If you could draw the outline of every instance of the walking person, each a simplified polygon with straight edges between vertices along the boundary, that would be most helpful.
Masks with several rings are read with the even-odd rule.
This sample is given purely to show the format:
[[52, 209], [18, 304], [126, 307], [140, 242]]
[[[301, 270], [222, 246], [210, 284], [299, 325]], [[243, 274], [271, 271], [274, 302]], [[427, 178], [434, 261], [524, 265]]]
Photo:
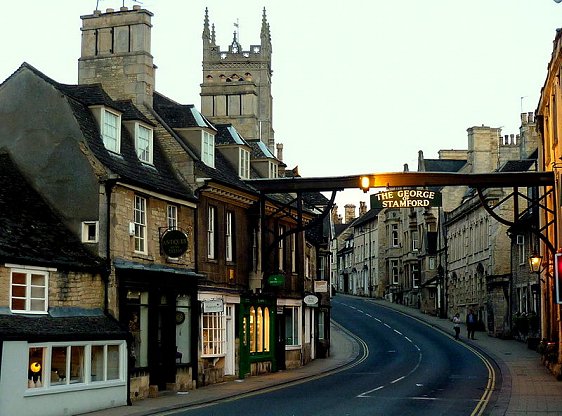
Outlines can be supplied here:
[[455, 334], [454, 338], [457, 340], [459, 340], [460, 330], [460, 318], [459, 313], [456, 313], [453, 318], [453, 323]]
[[476, 324], [476, 316], [471, 308], [469, 311], [466, 318], [467, 334], [467, 338], [475, 340], [474, 335]]

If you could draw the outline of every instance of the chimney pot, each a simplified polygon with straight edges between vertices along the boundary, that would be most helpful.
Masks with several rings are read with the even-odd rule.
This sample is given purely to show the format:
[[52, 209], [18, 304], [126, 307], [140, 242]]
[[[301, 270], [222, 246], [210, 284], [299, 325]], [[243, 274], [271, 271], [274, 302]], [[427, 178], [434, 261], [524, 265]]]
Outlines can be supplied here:
[[141, 8], [141, 6], [139, 5], [133, 5], [133, 10], [140, 10]]
[[114, 11], [114, 9], [112, 8], [107, 8], [106, 11], [106, 13], [113, 13]]
[[528, 122], [528, 117], [527, 113], [521, 113], [521, 120], [522, 124], [527, 124]]
[[120, 6], [120, 11], [128, 11], [128, 7], [124, 6], [122, 6], [121, 8]]

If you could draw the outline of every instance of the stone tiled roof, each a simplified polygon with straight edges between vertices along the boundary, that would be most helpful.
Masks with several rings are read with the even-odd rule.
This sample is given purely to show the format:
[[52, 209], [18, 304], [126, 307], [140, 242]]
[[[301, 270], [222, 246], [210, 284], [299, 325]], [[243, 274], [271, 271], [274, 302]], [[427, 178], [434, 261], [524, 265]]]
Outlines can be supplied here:
[[191, 189], [177, 178], [159, 145], [157, 137], [155, 137], [153, 149], [153, 165], [142, 163], [137, 157], [134, 144], [134, 139], [129, 134], [127, 130], [123, 125], [121, 131], [121, 151], [119, 155], [111, 153], [105, 148], [100, 132], [99, 126], [88, 106], [97, 105], [103, 105], [117, 110], [123, 113], [123, 120], [138, 120], [150, 125], [154, 124], [137, 108], [129, 101], [113, 101], [98, 84], [86, 85], [67, 85], [58, 83], [25, 62], [20, 68], [26, 68], [56, 88], [68, 98], [68, 102], [90, 149], [98, 160], [110, 171], [118, 175], [120, 181], [158, 192], [167, 194], [184, 199], [194, 199]]
[[55, 267], [65, 270], [101, 270], [104, 264], [102, 259], [91, 254], [74, 235], [69, 231], [41, 197], [27, 182], [9, 156], [5, 153], [0, 153], [0, 220], [0, 259], [7, 262], [48, 267]]
[[0, 314], [0, 340], [26, 340], [30, 342], [53, 341], [111, 340], [121, 340], [127, 338], [127, 332], [115, 319], [101, 314], [86, 316], [53, 317], [49, 315], [32, 315]]

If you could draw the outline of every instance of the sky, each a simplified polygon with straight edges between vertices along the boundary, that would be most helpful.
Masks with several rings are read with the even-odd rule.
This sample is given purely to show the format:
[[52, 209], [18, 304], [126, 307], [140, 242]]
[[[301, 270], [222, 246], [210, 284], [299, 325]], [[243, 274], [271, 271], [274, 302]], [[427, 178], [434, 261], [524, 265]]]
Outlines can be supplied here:
[[[298, 166], [301, 176], [314, 177], [402, 171], [407, 162], [410, 171], [416, 171], [418, 151], [422, 150], [426, 158], [437, 158], [439, 149], [467, 149], [467, 128], [483, 125], [502, 128], [502, 134], [518, 133], [521, 112], [535, 112], [543, 85], [557, 27], [562, 27], [562, 5], [550, 0], [348, 0], [343, 2], [332, 0], [245, 0], [234, 2], [219, 0], [125, 0], [125, 6], [139, 5], [153, 12], [152, 53], [156, 67], [156, 90], [183, 104], [193, 104], [200, 109], [200, 84], [202, 80], [202, 32], [205, 7], [209, 10], [210, 22], [215, 24], [217, 42], [223, 51], [231, 43], [237, 22], [240, 43], [246, 51], [251, 44], [259, 44], [262, 12], [266, 7], [273, 48], [272, 66], [273, 124], [276, 142], [284, 145], [283, 159], [289, 169]], [[9, 0], [2, 3], [3, 22], [0, 26], [0, 82], [10, 76], [23, 62], [27, 62], [58, 82], [77, 84], [77, 62], [80, 55], [80, 16], [92, 14], [93, 10], [120, 9], [124, 0], [88, 0], [19, 1]], [[339, 192], [336, 201], [343, 216], [343, 205], [368, 202], [368, 195], [358, 190]]]

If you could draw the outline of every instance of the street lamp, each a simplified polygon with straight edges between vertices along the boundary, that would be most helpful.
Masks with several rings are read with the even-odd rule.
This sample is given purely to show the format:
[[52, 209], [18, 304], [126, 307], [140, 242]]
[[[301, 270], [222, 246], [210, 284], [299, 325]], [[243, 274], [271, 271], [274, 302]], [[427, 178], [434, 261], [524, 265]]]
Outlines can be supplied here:
[[536, 252], [532, 252], [534, 253], [529, 257], [529, 265], [531, 273], [540, 273], [540, 269], [542, 264], [542, 256], [536, 253]]

